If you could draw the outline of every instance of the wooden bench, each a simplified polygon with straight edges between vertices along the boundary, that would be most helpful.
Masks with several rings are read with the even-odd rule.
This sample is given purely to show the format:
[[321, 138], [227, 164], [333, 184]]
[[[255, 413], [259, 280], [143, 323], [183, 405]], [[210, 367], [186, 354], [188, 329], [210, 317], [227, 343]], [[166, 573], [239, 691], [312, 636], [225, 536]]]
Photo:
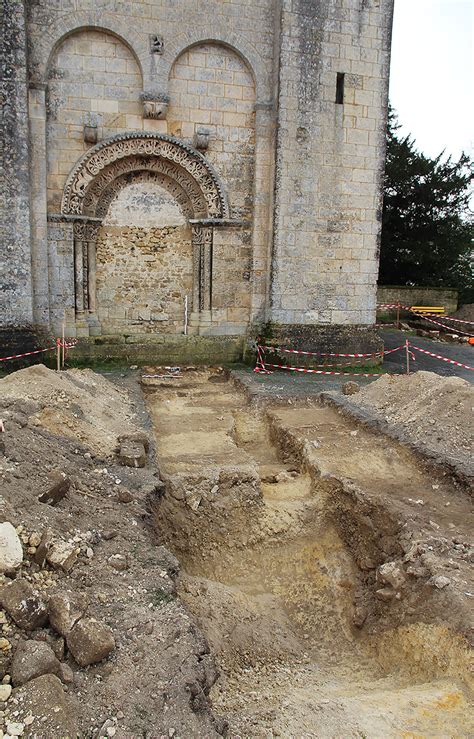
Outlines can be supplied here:
[[433, 314], [441, 316], [447, 315], [444, 306], [411, 306], [410, 309], [412, 312], [424, 315], [427, 314]]

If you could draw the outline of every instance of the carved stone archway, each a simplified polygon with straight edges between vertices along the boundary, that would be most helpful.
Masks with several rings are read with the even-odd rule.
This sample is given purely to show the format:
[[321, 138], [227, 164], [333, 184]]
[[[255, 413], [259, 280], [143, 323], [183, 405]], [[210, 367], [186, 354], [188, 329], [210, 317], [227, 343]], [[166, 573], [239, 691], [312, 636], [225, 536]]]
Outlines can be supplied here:
[[76, 320], [86, 319], [89, 324], [96, 322], [96, 280], [95, 259], [98, 230], [112, 200], [122, 188], [143, 174], [159, 183], [173, 195], [192, 226], [193, 264], [193, 312], [209, 311], [211, 307], [213, 227], [228, 220], [229, 211], [226, 197], [219, 179], [212, 167], [201, 154], [174, 137], [144, 132], [138, 132], [116, 136], [102, 142], [89, 150], [77, 163], [68, 177], [64, 188], [61, 209], [62, 218], [74, 221], [74, 283]]

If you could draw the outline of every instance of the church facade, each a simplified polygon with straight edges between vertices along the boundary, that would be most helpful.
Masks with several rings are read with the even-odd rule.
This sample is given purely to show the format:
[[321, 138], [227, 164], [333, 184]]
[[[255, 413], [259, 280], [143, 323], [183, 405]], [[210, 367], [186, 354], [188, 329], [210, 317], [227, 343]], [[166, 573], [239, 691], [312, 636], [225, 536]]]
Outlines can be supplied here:
[[0, 334], [10, 338], [64, 330], [87, 345], [172, 343], [177, 336], [205, 340], [206, 351], [223, 340], [238, 347], [261, 330], [311, 346], [346, 343], [359, 350], [378, 345], [374, 330], [393, 0], [47, 0], [3, 0], [3, 97], [0, 253]]

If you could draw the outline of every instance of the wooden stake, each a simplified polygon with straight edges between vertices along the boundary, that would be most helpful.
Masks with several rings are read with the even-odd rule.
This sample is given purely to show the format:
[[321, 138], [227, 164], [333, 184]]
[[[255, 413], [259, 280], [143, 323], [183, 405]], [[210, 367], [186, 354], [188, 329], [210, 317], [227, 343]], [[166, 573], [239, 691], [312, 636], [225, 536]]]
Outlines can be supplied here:
[[406, 350], [406, 374], [409, 375], [410, 371], [410, 366], [409, 353], [410, 355], [409, 348], [409, 342], [407, 338], [406, 340], [405, 346]]
[[396, 323], [397, 329], [400, 329], [400, 304], [398, 301], [397, 306], [397, 321]]
[[58, 337], [56, 340], [57, 369], [57, 371], [60, 371], [60, 364], [61, 360], [60, 357], [61, 343], [61, 339]]
[[62, 327], [62, 344], [61, 359], [61, 363], [62, 369], [64, 369], [65, 361], [65, 323], [63, 320]]

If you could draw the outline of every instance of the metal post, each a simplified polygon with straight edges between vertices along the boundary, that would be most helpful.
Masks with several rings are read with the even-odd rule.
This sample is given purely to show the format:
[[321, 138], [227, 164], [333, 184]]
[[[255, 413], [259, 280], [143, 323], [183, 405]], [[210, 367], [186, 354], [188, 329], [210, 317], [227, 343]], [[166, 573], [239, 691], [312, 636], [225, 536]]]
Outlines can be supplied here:
[[410, 355], [409, 348], [409, 341], [407, 338], [405, 343], [406, 353], [406, 374], [409, 375], [410, 371], [410, 366], [409, 353]]
[[184, 304], [184, 335], [187, 335], [188, 321], [188, 297], [189, 296], [185, 295]]

